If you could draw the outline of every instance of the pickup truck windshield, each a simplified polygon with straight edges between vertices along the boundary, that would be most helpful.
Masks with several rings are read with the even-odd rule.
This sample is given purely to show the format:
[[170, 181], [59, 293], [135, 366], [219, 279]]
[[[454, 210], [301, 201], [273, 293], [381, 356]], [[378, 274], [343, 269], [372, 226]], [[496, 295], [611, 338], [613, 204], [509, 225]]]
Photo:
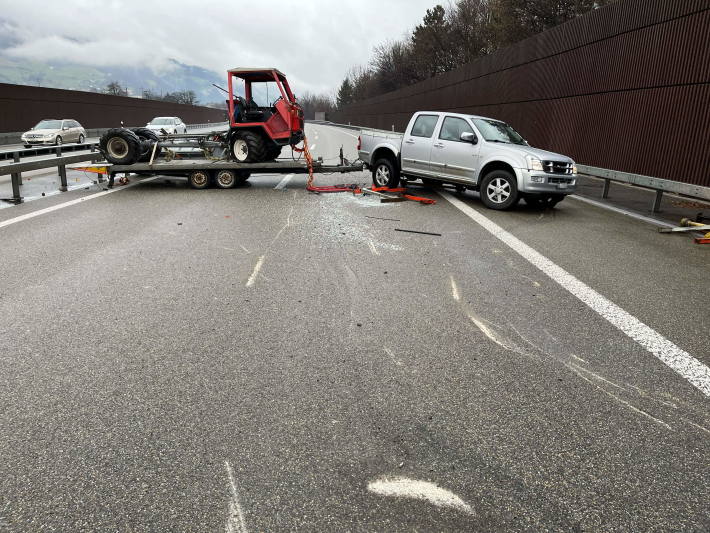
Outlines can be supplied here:
[[521, 145], [529, 145], [517, 132], [506, 123], [489, 119], [473, 118], [472, 120], [485, 139], [490, 142], [497, 142]]
[[151, 125], [171, 125], [174, 123], [173, 119], [167, 118], [157, 118], [150, 122]]

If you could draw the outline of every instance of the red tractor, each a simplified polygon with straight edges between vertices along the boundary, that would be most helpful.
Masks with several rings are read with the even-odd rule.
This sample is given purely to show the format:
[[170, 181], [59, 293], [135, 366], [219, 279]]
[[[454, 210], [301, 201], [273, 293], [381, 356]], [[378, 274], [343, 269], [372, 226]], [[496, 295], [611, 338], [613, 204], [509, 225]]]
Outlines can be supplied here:
[[99, 143], [99, 149], [110, 163], [122, 165], [151, 161], [162, 153], [171, 158], [176, 156], [170, 148], [200, 148], [206, 157], [212, 159], [231, 159], [239, 163], [252, 163], [273, 161], [279, 156], [283, 146], [295, 146], [304, 140], [304, 123], [303, 110], [297, 103], [284, 74], [274, 68], [236, 68], [228, 71], [228, 100], [229, 130], [207, 133], [167, 134], [159, 135], [145, 128], [113, 128], [102, 136]]
[[[227, 101], [230, 127], [227, 138], [231, 158], [239, 162], [258, 162], [275, 160], [280, 154], [282, 147], [300, 143], [304, 137], [303, 110], [296, 102], [285, 75], [275, 68], [236, 68], [228, 71], [228, 86], [229, 100]], [[243, 91], [238, 90], [243, 83]]]

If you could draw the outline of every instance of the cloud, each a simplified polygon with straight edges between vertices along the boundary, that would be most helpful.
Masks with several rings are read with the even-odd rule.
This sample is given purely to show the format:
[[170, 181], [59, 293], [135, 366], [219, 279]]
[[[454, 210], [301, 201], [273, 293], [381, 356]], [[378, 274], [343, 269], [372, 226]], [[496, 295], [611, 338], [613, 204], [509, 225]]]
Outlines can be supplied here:
[[185, 64], [195, 65], [220, 73], [237, 66], [276, 66], [287, 74], [296, 93], [334, 91], [350, 68], [367, 62], [375, 46], [389, 40], [398, 39], [420, 22], [426, 10], [436, 4], [436, 0], [363, 0], [353, 1], [314, 0], [208, 1], [178, 0], [164, 1], [110, 0], [99, 3], [88, 0], [63, 0], [59, 2], [46, 2], [30, 10], [24, 3], [7, 0], [0, 0], [0, 33], [0, 53], [15, 59], [73, 63], [91, 66], [148, 67], [157, 72], [169, 71], [172, 59]]

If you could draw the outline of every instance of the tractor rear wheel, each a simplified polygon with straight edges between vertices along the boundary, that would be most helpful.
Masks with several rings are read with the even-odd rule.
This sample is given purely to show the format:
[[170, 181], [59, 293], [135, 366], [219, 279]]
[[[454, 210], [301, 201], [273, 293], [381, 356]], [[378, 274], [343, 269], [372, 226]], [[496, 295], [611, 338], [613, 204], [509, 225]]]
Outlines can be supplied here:
[[266, 159], [267, 151], [263, 137], [259, 134], [251, 131], [244, 131], [236, 134], [232, 142], [231, 150], [233, 158], [238, 162], [243, 163], [251, 163], [264, 161]]
[[135, 163], [141, 154], [141, 142], [137, 135], [128, 129], [122, 128], [112, 128], [105, 133], [100, 139], [99, 144], [99, 149], [109, 163], [121, 165], [127, 165]]

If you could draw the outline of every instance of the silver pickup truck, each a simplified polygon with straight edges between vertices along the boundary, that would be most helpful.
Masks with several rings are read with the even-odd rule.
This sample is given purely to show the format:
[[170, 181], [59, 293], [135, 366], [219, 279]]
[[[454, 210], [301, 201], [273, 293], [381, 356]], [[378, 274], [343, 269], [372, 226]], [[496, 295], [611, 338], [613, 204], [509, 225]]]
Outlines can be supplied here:
[[566, 156], [531, 147], [514, 129], [504, 122], [489, 118], [455, 113], [422, 111], [413, 114], [404, 135], [373, 130], [362, 130], [358, 142], [359, 157], [372, 171], [375, 186], [396, 187], [401, 180], [421, 179], [426, 185], [434, 185], [438, 182], [454, 184], [460, 191], [467, 189], [479, 191], [483, 203], [489, 208], [501, 210], [513, 207], [522, 197], [530, 205], [553, 207], [576, 189], [577, 169], [573, 160]]

